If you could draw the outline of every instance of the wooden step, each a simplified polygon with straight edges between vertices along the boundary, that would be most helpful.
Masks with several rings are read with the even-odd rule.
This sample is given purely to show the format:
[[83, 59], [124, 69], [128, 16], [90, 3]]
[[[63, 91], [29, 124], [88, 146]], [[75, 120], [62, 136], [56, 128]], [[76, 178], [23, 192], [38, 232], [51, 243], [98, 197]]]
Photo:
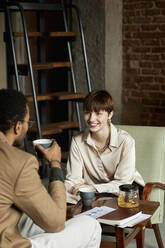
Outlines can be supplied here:
[[[53, 125], [49, 130], [49, 128], [48, 126], [46, 130], [45, 127], [46, 129], [46, 125], [42, 126], [41, 125], [41, 129], [42, 135], [57, 134], [62, 133], [62, 129], [56, 126], [53, 127]], [[33, 133], [37, 133], [37, 127], [34, 127], [30, 128], [28, 132]]]
[[[78, 128], [79, 126], [78, 122], [74, 122], [62, 121], [64, 122], [60, 122], [56, 123], [56, 126], [59, 128], [63, 129]], [[50, 125], [52, 125], [51, 123]]]
[[[33, 69], [36, 70], [46, 70], [58, 68], [70, 68], [71, 64], [70, 62], [50, 62], [46, 63], [34, 63], [33, 65]], [[19, 64], [18, 67], [18, 71], [19, 75], [28, 75], [28, 65], [24, 64]], [[14, 74], [14, 67], [12, 66], [9, 67], [9, 72], [10, 74]]]
[[[76, 33], [74, 32], [28, 32], [28, 37], [32, 38], [33, 37], [56, 37], [60, 38], [61, 37], [72, 38], [76, 36]], [[23, 37], [24, 35], [24, 33], [22, 32], [13, 32], [13, 36], [16, 37]]]
[[[61, 133], [63, 129], [65, 129], [78, 128], [79, 126], [78, 122], [71, 122], [65, 121], [63, 122], [51, 123], [43, 125], [41, 125], [41, 129], [42, 135], [46, 135], [55, 134]], [[29, 130], [29, 131], [33, 133], [36, 133], [38, 128], [34, 127]]]
[[63, 68], [68, 67], [68, 69], [71, 65], [71, 63], [69, 62], [48, 62], [46, 63], [34, 63], [33, 65], [33, 69], [36, 70], [47, 70], [57, 68]]
[[[85, 94], [80, 93], [64, 92], [53, 92], [55, 93], [50, 93], [38, 95], [37, 97], [37, 101], [43, 101], [56, 99], [57, 100], [71, 100], [80, 99], [84, 99], [85, 95]], [[33, 96], [26, 96], [26, 98], [28, 102], [32, 102], [33, 100]]]

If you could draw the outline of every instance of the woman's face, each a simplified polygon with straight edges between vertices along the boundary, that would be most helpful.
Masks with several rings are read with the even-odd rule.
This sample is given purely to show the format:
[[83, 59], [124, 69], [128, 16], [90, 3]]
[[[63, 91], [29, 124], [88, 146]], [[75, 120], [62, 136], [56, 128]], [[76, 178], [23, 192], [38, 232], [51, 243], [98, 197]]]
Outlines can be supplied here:
[[85, 110], [84, 114], [84, 118], [86, 126], [88, 126], [90, 131], [93, 132], [97, 132], [103, 129], [108, 127], [108, 120], [110, 120], [113, 114], [113, 112], [110, 113], [110, 115], [107, 111], [103, 110], [98, 111], [100, 112], [93, 112], [95, 111], [90, 112], [86, 112]]

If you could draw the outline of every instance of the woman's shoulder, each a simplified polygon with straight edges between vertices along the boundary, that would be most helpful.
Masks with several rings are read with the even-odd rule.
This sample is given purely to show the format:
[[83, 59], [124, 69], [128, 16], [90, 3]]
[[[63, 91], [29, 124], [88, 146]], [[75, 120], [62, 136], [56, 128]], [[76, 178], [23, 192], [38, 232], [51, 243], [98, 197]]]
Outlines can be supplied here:
[[72, 137], [72, 141], [75, 141], [76, 143], [83, 142], [87, 135], [86, 130], [85, 130], [83, 131], [82, 131]]
[[123, 141], [134, 142], [134, 139], [129, 132], [123, 129], [121, 129], [123, 128], [117, 125], [115, 125], [116, 132], [118, 137], [118, 139], [121, 143]]

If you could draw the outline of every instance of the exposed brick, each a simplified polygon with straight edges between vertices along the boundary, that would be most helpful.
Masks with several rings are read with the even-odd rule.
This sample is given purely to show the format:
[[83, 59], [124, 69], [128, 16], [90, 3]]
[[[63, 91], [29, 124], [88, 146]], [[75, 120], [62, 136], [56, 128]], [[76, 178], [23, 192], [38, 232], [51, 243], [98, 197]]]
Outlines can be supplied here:
[[156, 69], [142, 69], [142, 74], [150, 74], [148, 75], [160, 74], [160, 70]]
[[128, 74], [130, 76], [139, 74], [139, 69], [135, 69], [129, 68], [131, 69], [126, 69], [125, 71], [127, 76]]
[[165, 85], [162, 85], [161, 88], [164, 92], [165, 90]]
[[135, 39], [156, 39], [165, 38], [165, 32], [150, 32], [152, 33], [148, 32], [137, 32], [133, 33], [132, 37]]
[[149, 47], [135, 47], [134, 49], [133, 47], [133, 52], [138, 53], [150, 53], [151, 52], [151, 48]]
[[[158, 25], [151, 24], [149, 25], [141, 25], [141, 30], [144, 31], [156, 31], [158, 29]], [[137, 26], [137, 25], [136, 24], [136, 26]], [[135, 31], [136, 31], [136, 30], [135, 29]]]
[[140, 67], [147, 68], [152, 68], [153, 67], [153, 63], [151, 62], [140, 62], [139, 66], [140, 64]]
[[165, 99], [161, 99], [161, 106], [165, 106]]
[[141, 13], [142, 15], [147, 16], [151, 16], [160, 15], [161, 11], [162, 10], [156, 9], [150, 9], [146, 10], [142, 10]]
[[155, 82], [160, 83], [165, 83], [165, 77], [159, 76], [160, 77], [155, 77], [154, 81], [155, 79]]
[[141, 40], [141, 45], [146, 46], [160, 46], [160, 40], [156, 39], [158, 40], [154, 40], [148, 39], [150, 40]]
[[165, 96], [165, 92], [149, 92], [149, 97], [156, 99], [157, 98], [161, 99], [162, 97], [164, 100]]
[[159, 105], [160, 104], [160, 100], [158, 99], [153, 99], [147, 98], [149, 99], [145, 98], [147, 99], [142, 99], [142, 103], [146, 105]]
[[139, 60], [141, 57], [141, 55], [139, 54], [123, 54], [123, 59], [126, 60]]
[[124, 16], [123, 19], [123, 24], [132, 24], [133, 22], [133, 18], [129, 16]]
[[164, 39], [159, 42], [161, 42], [161, 46], [165, 46], [165, 39]]
[[138, 97], [128, 97], [128, 101], [131, 103], [141, 104], [141, 99]]
[[159, 54], [164, 53], [165, 53], [165, 47], [154, 47], [153, 49], [152, 47], [152, 52], [155, 53], [161, 53]]
[[165, 24], [160, 24], [162, 25], [158, 25], [160, 26], [158, 27], [160, 31], [165, 31]]
[[165, 115], [165, 107], [156, 107], [155, 110], [156, 113], [164, 113]]
[[156, 7], [161, 8], [165, 8], [165, 2], [163, 1], [155, 1], [155, 3]]
[[142, 93], [141, 90], [132, 90], [131, 93], [132, 97], [137, 97], [141, 98], [142, 97]]
[[165, 54], [161, 54], [161, 59], [164, 60], [165, 60]]
[[123, 7], [126, 9], [148, 9], [153, 7], [153, 2], [152, 1], [148, 2], [149, 1], [145, 2], [141, 2], [143, 1], [135, 3], [129, 4], [127, 4]]
[[128, 38], [127, 40], [123, 40], [123, 45], [126, 46], [132, 46], [130, 47], [140, 46], [141, 45], [141, 41], [139, 40], [131, 39], [129, 40]]
[[144, 24], [148, 23], [148, 24], [152, 22], [152, 21], [151, 17], [135, 17], [132, 21], [133, 23], [140, 24]]
[[130, 25], [128, 24], [123, 26], [123, 31], [125, 32], [128, 31], [126, 32], [130, 31], [128, 32], [140, 31], [140, 27], [137, 25]]
[[154, 81], [154, 77], [148, 76], [144, 76], [146, 77], [142, 76], [138, 75], [137, 77], [136, 75], [135, 82], [140, 83], [149, 83], [147, 82], [152, 83]]
[[161, 15], [165, 16], [165, 9], [162, 9], [161, 11]]
[[123, 13], [125, 17], [129, 16], [127, 17], [134, 16], [139, 16], [139, 14], [134, 10], [135, 11], [131, 10], [132, 11], [126, 10], [128, 11], [124, 11]]
[[153, 18], [153, 23], [165, 23], [165, 17], [163, 16], [158, 16]]
[[156, 61], [160, 59], [161, 55], [156, 55], [150, 54], [146, 55], [148, 54], [142, 54], [141, 57], [141, 59], [146, 60]]
[[164, 76], [165, 74], [165, 69], [162, 69], [161, 72]]
[[[145, 125], [155, 125], [159, 126], [165, 123], [165, 0], [123, 0], [123, 12], [124, 16], [123, 37], [123, 85], [122, 98], [124, 105], [123, 119], [126, 124], [131, 123]], [[137, 107], [133, 110], [128, 107], [133, 105]], [[138, 108], [140, 105], [141, 111], [139, 115]], [[124, 107], [126, 103], [127, 108]]]
[[130, 68], [136, 68], [134, 69], [139, 68], [139, 62], [136, 60], [130, 60]]
[[146, 83], [141, 85], [141, 90], [146, 90], [150, 91], [151, 90], [156, 90], [154, 91], [160, 90], [160, 86], [157, 84]]
[[158, 63], [154, 62], [153, 65], [154, 68], [163, 68], [161, 69], [165, 68], [165, 63], [161, 62], [163, 63], [159, 62], [156, 62]]
[[125, 38], [129, 39], [133, 37], [133, 33], [129, 32], [125, 32], [124, 35]]

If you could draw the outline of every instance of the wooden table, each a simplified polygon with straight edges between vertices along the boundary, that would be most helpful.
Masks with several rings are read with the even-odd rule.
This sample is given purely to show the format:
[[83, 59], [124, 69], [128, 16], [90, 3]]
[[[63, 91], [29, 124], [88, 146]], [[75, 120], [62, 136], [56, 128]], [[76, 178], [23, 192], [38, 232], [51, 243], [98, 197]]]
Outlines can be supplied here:
[[[145, 227], [150, 219], [148, 219], [144, 221], [139, 223], [134, 227], [129, 229], [132, 231], [127, 235], [125, 233], [125, 228], [115, 227], [116, 242], [102, 242], [101, 244], [101, 248], [125, 248], [129, 243], [132, 239], [136, 238], [137, 248], [144, 248], [144, 239]], [[82, 202], [80, 200], [76, 205], [70, 206], [68, 206], [67, 217], [67, 218], [71, 218], [75, 215], [90, 209], [91, 208], [101, 206], [106, 206], [114, 208], [118, 208], [117, 202], [117, 198], [113, 198], [103, 197], [99, 198], [98, 196], [93, 202], [92, 207], [84, 207], [82, 206]], [[147, 214], [153, 215], [160, 204], [159, 202], [148, 201], [140, 200], [140, 204], [138, 208], [136, 208], [138, 211], [142, 211], [142, 213]]]

